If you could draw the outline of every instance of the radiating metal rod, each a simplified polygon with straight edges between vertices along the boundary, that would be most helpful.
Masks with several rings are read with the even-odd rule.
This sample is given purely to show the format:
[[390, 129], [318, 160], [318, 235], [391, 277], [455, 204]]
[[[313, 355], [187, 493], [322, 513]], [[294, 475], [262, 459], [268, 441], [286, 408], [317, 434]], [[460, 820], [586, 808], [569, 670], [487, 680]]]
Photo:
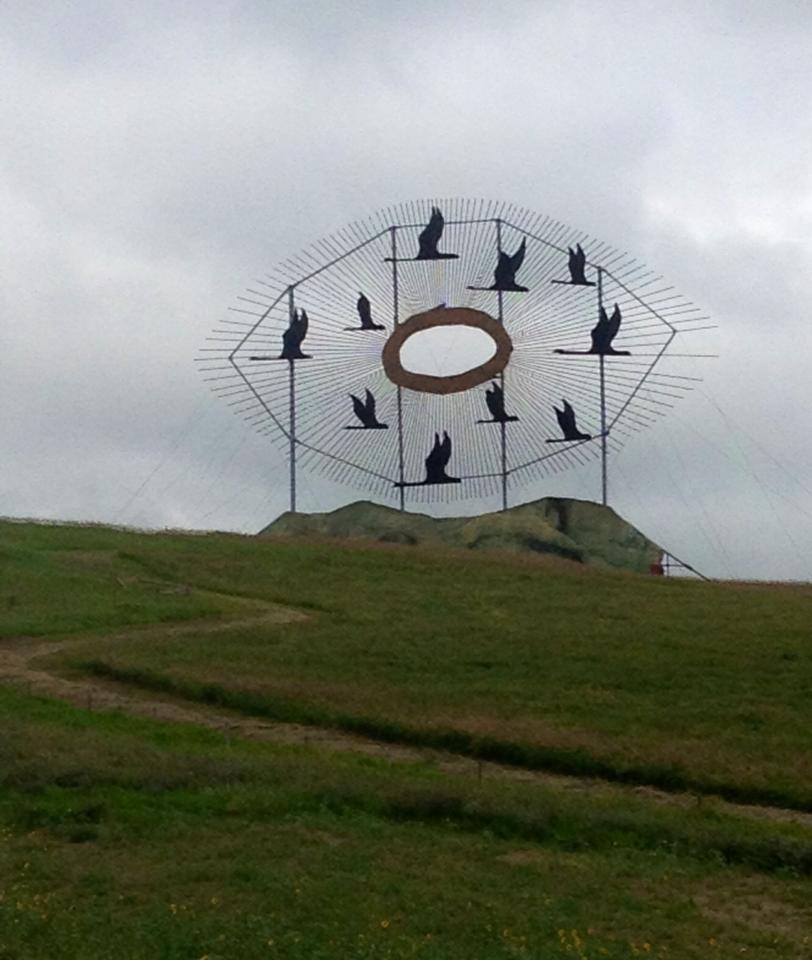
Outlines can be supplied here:
[[[497, 218], [470, 218], [466, 219], [451, 219], [445, 220], [445, 226], [466, 225], [472, 225], [497, 222]], [[425, 222], [415, 222], [411, 223], [399, 223], [390, 228], [394, 230], [417, 229], [422, 229], [426, 226]]]

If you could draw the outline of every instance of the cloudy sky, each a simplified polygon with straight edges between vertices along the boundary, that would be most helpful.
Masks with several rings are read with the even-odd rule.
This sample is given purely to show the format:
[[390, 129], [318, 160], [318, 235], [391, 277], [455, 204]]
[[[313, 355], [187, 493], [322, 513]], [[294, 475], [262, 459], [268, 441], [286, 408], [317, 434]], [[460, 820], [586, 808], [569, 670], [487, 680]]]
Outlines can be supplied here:
[[[801, 1], [716, 0], [663, 3], [540, 0], [493, 2], [205, 2], [5, 2], [0, 13], [2, 310], [0, 322], [0, 515], [255, 531], [286, 507], [285, 460], [208, 391], [192, 360], [243, 288], [301, 247], [390, 203], [435, 195], [504, 199], [555, 217], [633, 254], [663, 275], [718, 323], [706, 346], [720, 358], [696, 361], [703, 384], [654, 428], [636, 435], [611, 465], [611, 502], [628, 520], [709, 575], [812, 580], [812, 462], [809, 307], [812, 278], [812, 56], [812, 6]], [[586, 467], [523, 490], [526, 499], [551, 493], [594, 498], [599, 492], [596, 470]], [[300, 508], [327, 509], [354, 498], [351, 490], [304, 476]]]

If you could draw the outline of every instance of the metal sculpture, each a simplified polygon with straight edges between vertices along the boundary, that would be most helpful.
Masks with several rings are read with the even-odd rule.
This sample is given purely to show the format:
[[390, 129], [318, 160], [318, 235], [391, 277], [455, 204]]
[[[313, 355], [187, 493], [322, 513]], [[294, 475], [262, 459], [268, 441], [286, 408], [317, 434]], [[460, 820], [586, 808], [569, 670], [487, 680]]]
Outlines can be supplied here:
[[418, 238], [419, 249], [416, 260], [458, 259], [458, 254], [438, 252], [437, 246], [444, 230], [444, 218], [439, 208], [435, 206], [432, 210], [429, 222]]
[[592, 439], [591, 435], [583, 433], [577, 428], [575, 413], [573, 408], [566, 400], [562, 400], [562, 408], [554, 407], [554, 411], [559, 425], [563, 434], [563, 438], [553, 438], [547, 439], [546, 443], [573, 442], [583, 441]]
[[365, 393], [365, 400], [361, 401], [357, 396], [350, 394], [354, 413], [362, 425], [348, 425], [345, 429], [355, 430], [360, 429], [388, 429], [388, 425], [380, 423], [377, 419], [376, 414], [376, 402], [374, 397], [370, 390], [366, 388]]
[[[648, 426], [699, 380], [679, 365], [700, 355], [689, 350], [673, 352], [674, 340], [708, 328], [705, 317], [652, 273], [606, 245], [557, 222], [508, 205], [475, 201], [433, 201], [404, 204], [344, 230], [257, 282], [237, 303], [235, 316], [218, 327], [200, 359], [208, 379], [260, 432], [284, 443], [288, 452], [291, 509], [296, 510], [297, 475], [301, 469], [320, 469], [331, 479], [363, 486], [380, 497], [393, 496], [403, 510], [408, 502], [499, 495], [503, 509], [522, 486], [567, 466], [581, 465], [597, 454], [601, 460], [601, 499], [607, 501], [608, 458], [634, 430]], [[486, 361], [449, 372], [427, 346], [421, 370], [409, 369], [401, 354], [406, 343], [440, 328], [461, 341], [467, 330], [489, 337], [494, 352]], [[448, 348], [453, 356], [464, 351], [455, 339]], [[354, 309], [359, 325], [346, 323]], [[426, 456], [426, 437], [435, 439]]]
[[418, 254], [414, 257], [398, 257], [394, 248], [391, 256], [384, 258], [386, 262], [392, 263], [401, 262], [411, 262], [427, 260], [455, 260], [460, 258], [457, 253], [439, 252], [437, 248], [444, 231], [445, 220], [439, 207], [432, 205], [430, 219], [418, 237]]
[[619, 332], [622, 316], [619, 306], [615, 303], [611, 318], [602, 305], [599, 309], [599, 320], [591, 332], [592, 345], [588, 351], [582, 351], [557, 348], [554, 352], [558, 354], [569, 355], [627, 356], [631, 356], [629, 350], [616, 350], [611, 344]]
[[452, 451], [451, 441], [448, 433], [444, 431], [442, 441], [440, 440], [439, 433], [435, 433], [433, 446], [425, 461], [425, 479], [417, 482], [398, 481], [395, 486], [400, 488], [449, 484], [459, 484], [462, 480], [447, 475], [446, 470], [450, 460]]
[[528, 292], [528, 288], [516, 283], [516, 275], [524, 260], [526, 253], [526, 238], [523, 238], [519, 247], [513, 255], [509, 255], [500, 250], [498, 254], [498, 261], [494, 273], [494, 281], [490, 287], [469, 286], [468, 290], [487, 290], [501, 292]]
[[555, 279], [550, 282], [557, 284], [565, 284], [573, 286], [586, 286], [595, 287], [595, 282], [587, 280], [585, 272], [586, 266], [586, 255], [580, 244], [576, 244], [575, 249], [568, 247], [568, 267], [570, 274], [570, 280], [561, 280]]
[[498, 382], [493, 382], [490, 388], [485, 391], [485, 399], [486, 405], [491, 415], [491, 419], [485, 419], [477, 420], [477, 424], [490, 423], [499, 423], [516, 422], [519, 418], [515, 416], [507, 415], [505, 408], [504, 391]]
[[288, 328], [283, 335], [283, 348], [279, 358], [292, 361], [299, 359], [311, 359], [310, 355], [303, 353], [301, 349], [301, 345], [306, 337], [309, 323], [307, 313], [303, 310], [295, 311], [291, 317]]
[[374, 323], [372, 316], [371, 303], [362, 291], [359, 295], [356, 306], [360, 321], [360, 326], [356, 327], [344, 328], [348, 331], [357, 330], [375, 330], [380, 331], [385, 329], [385, 325]]
[[[391, 382], [399, 386], [426, 393], [443, 394], [455, 393], [471, 389], [501, 374], [509, 361], [513, 346], [509, 335], [501, 324], [484, 312], [467, 308], [447, 308], [442, 305], [432, 310], [417, 314], [397, 326], [384, 345], [381, 357], [384, 371]], [[442, 376], [416, 373], [404, 369], [400, 359], [400, 353], [405, 343], [413, 336], [433, 328], [462, 326], [481, 330], [492, 338], [496, 352], [488, 361], [461, 374]]]

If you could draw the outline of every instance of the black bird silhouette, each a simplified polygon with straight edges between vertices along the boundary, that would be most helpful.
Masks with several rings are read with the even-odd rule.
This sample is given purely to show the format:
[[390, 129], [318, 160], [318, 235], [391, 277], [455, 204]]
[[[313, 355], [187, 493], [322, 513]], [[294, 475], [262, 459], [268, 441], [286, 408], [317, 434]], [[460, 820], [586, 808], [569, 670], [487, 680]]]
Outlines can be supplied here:
[[488, 409], [492, 416], [491, 420], [477, 420], [477, 423], [502, 423], [518, 421], [519, 417], [506, 414], [505, 408], [504, 392], [501, 386], [496, 382], [492, 382], [491, 388], [485, 390], [485, 398]]
[[361, 401], [357, 396], [350, 394], [355, 415], [361, 423], [361, 426], [352, 425], [345, 428], [351, 430], [374, 429], [388, 429], [388, 425], [378, 422], [376, 415], [376, 402], [374, 397], [368, 388], [365, 391], [365, 401]]
[[287, 360], [307, 359], [311, 356], [302, 352], [301, 345], [306, 336], [309, 323], [305, 310], [295, 310], [291, 318], [288, 329], [282, 334], [283, 348], [279, 358]]
[[445, 223], [441, 210], [437, 207], [433, 206], [428, 224], [418, 236], [419, 250], [416, 259], [421, 260], [458, 259], [458, 254], [438, 252], [437, 246], [442, 235]]
[[586, 256], [580, 244], [576, 244], [576, 248], [568, 247], [568, 267], [570, 275], [570, 280], [566, 281], [562, 280], [553, 280], [552, 283], [561, 284], [595, 287], [595, 283], [587, 280], [585, 274]]
[[384, 326], [380, 324], [376, 324], [372, 319], [371, 306], [369, 299], [365, 296], [363, 292], [359, 292], [359, 297], [356, 305], [361, 324], [360, 327], [344, 328], [347, 330], [385, 330]]
[[612, 346], [612, 342], [618, 333], [622, 318], [620, 307], [615, 303], [611, 318], [602, 306], [599, 312], [599, 321], [591, 331], [592, 347], [586, 351], [559, 349], [553, 351], [558, 354], [577, 355], [623, 356], [629, 356], [631, 352], [617, 350]]
[[396, 483], [395, 487], [411, 487], [438, 484], [461, 483], [461, 479], [448, 476], [446, 472], [446, 468], [450, 460], [451, 454], [451, 441], [447, 432], [443, 430], [443, 438], [441, 442], [439, 433], [435, 433], [433, 447], [425, 460], [426, 476], [424, 481]]
[[613, 348], [612, 343], [619, 330], [622, 318], [619, 306], [615, 304], [611, 317], [608, 316], [605, 309], [601, 307], [599, 321], [591, 332], [592, 344], [591, 352], [601, 355], [630, 355], [628, 351], [618, 351]]
[[575, 413], [573, 408], [566, 400], [562, 400], [563, 409], [554, 407], [555, 413], [561, 430], [564, 435], [563, 438], [550, 439], [545, 442], [549, 443], [589, 440], [592, 439], [591, 435], [585, 434], [578, 430], [576, 423]]
[[451, 456], [451, 441], [448, 433], [443, 431], [443, 441], [440, 441], [439, 434], [435, 433], [435, 439], [433, 447], [425, 461], [426, 471], [426, 484], [457, 482], [460, 480], [449, 477], [445, 472]]
[[526, 252], [526, 239], [524, 238], [515, 253], [510, 255], [500, 251], [497, 264], [494, 273], [494, 283], [489, 287], [468, 286], [469, 290], [484, 290], [508, 292], [528, 292], [528, 288], [516, 283], [516, 274], [523, 262]]

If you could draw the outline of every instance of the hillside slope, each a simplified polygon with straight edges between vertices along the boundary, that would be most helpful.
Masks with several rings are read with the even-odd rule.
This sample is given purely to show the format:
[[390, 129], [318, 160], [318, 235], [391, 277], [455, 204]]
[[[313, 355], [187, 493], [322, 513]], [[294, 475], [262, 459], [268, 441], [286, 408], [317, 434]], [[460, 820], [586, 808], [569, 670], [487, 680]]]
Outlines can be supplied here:
[[366, 501], [359, 501], [327, 513], [285, 513], [260, 532], [262, 536], [283, 537], [362, 539], [430, 547], [435, 544], [457, 547], [555, 555], [584, 564], [615, 567], [645, 573], [658, 558], [662, 550], [609, 507], [587, 501], [551, 497], [519, 505], [504, 511], [469, 517], [435, 518], [425, 514], [406, 512]]
[[144, 534], [111, 529], [0, 524], [0, 959], [121, 960], [266, 958], [506, 960], [517, 957], [694, 960], [711, 955], [790, 960], [808, 956], [812, 921], [812, 660], [809, 587], [723, 584], [641, 576], [531, 554], [354, 542], [310, 542], [230, 535]]

